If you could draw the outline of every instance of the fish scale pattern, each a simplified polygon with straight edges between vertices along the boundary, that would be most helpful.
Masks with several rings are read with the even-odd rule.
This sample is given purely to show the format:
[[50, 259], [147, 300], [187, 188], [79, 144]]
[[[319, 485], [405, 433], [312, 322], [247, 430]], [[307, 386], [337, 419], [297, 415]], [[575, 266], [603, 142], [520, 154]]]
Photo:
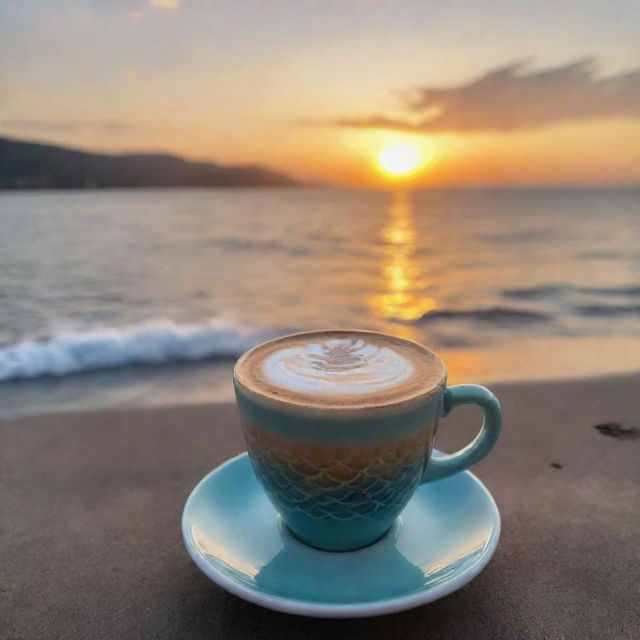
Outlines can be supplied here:
[[248, 451], [257, 475], [280, 509], [291, 513], [298, 512], [312, 519], [328, 518], [341, 521], [388, 515], [402, 509], [420, 479], [428, 437], [427, 431], [400, 440], [367, 446], [326, 446], [292, 443], [245, 423], [245, 435]]

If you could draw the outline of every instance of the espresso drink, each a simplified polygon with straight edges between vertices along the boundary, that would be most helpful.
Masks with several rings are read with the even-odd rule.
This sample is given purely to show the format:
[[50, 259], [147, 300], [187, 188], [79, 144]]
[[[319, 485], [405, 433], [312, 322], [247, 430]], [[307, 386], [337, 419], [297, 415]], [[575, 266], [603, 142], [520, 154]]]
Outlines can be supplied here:
[[[236, 364], [234, 378], [248, 452], [255, 471], [280, 514], [295, 533], [310, 544], [327, 549], [357, 548], [380, 536], [389, 528], [419, 482], [436, 423], [439, 401], [435, 399], [445, 380], [445, 368], [437, 356], [418, 344], [387, 335], [364, 331], [326, 331], [295, 334], [268, 342], [249, 351]], [[332, 529], [331, 539], [326, 541], [324, 530], [327, 525]]]
[[444, 364], [432, 352], [416, 343], [382, 334], [364, 331], [324, 331], [295, 334], [268, 342], [248, 352], [237, 363], [235, 374], [237, 383], [250, 395], [259, 396], [263, 403], [275, 402], [322, 410], [339, 409], [368, 410], [389, 405], [398, 405], [427, 394], [445, 380]]
[[[489, 391], [471, 384], [446, 390], [446, 368], [440, 359], [425, 347], [408, 340], [370, 331], [326, 331], [301, 333], [279, 338], [255, 347], [239, 359], [234, 370], [234, 384], [250, 460], [260, 482], [285, 523], [296, 536], [311, 545], [328, 550], [355, 549], [374, 542], [388, 531], [420, 482], [441, 478], [467, 468], [486, 454], [497, 437], [500, 425], [499, 406]], [[481, 434], [466, 449], [443, 460], [430, 460], [435, 431], [440, 417], [454, 405], [468, 402], [482, 405], [486, 418]]]

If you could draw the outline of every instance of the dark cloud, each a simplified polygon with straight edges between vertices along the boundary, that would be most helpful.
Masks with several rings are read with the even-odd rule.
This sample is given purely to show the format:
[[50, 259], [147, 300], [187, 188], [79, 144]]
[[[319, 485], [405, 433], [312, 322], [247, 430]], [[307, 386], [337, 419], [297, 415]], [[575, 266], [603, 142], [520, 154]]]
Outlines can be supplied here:
[[520, 62], [492, 70], [468, 83], [453, 87], [419, 87], [403, 93], [402, 102], [407, 116], [396, 118], [374, 115], [368, 118], [342, 118], [330, 123], [341, 127], [364, 128], [377, 128], [425, 132], [468, 131], [505, 131], [543, 127], [561, 121], [613, 117], [640, 118], [640, 69], [609, 77], [600, 78], [594, 77], [595, 63], [594, 59], [584, 59], [563, 66], [530, 72], [523, 71], [527, 63]]
[[111, 133], [115, 134], [122, 133], [126, 133], [140, 130], [140, 125], [123, 119], [89, 120], [48, 120], [32, 119], [6, 118], [0, 121], [4, 128], [19, 131], [43, 133], [71, 133], [80, 132]]

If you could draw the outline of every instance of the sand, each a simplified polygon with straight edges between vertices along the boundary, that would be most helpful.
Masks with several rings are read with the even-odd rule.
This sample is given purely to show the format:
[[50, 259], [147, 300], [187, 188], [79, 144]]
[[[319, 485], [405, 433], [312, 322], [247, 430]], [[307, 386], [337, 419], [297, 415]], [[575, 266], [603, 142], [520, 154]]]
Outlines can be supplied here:
[[[50, 415], [7, 421], [0, 428], [2, 481], [1, 638], [242, 638], [269, 639], [470, 638], [631, 638], [639, 635], [638, 564], [640, 545], [640, 438], [603, 435], [593, 425], [613, 421], [629, 425], [640, 423], [640, 375], [564, 382], [492, 385], [504, 405], [505, 431], [494, 453], [474, 469], [495, 496], [503, 517], [503, 537], [493, 560], [479, 577], [455, 594], [417, 609], [379, 618], [355, 620], [312, 620], [265, 610], [227, 594], [198, 571], [184, 551], [179, 528], [181, 509], [191, 488], [210, 469], [244, 449], [234, 406], [222, 405]], [[468, 439], [479, 415], [463, 408], [443, 423], [437, 446], [444, 449], [458, 446]]]

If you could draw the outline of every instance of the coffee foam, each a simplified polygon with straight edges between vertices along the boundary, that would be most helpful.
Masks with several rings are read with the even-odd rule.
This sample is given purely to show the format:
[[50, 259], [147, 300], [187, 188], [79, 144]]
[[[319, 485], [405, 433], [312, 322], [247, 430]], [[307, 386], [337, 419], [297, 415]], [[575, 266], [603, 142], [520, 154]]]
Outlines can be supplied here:
[[442, 363], [432, 352], [416, 343], [380, 333], [361, 331], [325, 331], [297, 334], [277, 339], [256, 347], [239, 360], [235, 370], [236, 381], [253, 395], [279, 402], [290, 402], [311, 407], [365, 408], [396, 403], [427, 394], [444, 380], [446, 372]]
[[348, 396], [356, 394], [365, 395], [393, 387], [409, 379], [415, 370], [411, 362], [392, 349], [368, 342], [361, 338], [352, 337], [320, 340], [286, 348], [273, 352], [263, 360], [262, 367], [264, 379], [275, 386], [290, 390], [297, 393]]

